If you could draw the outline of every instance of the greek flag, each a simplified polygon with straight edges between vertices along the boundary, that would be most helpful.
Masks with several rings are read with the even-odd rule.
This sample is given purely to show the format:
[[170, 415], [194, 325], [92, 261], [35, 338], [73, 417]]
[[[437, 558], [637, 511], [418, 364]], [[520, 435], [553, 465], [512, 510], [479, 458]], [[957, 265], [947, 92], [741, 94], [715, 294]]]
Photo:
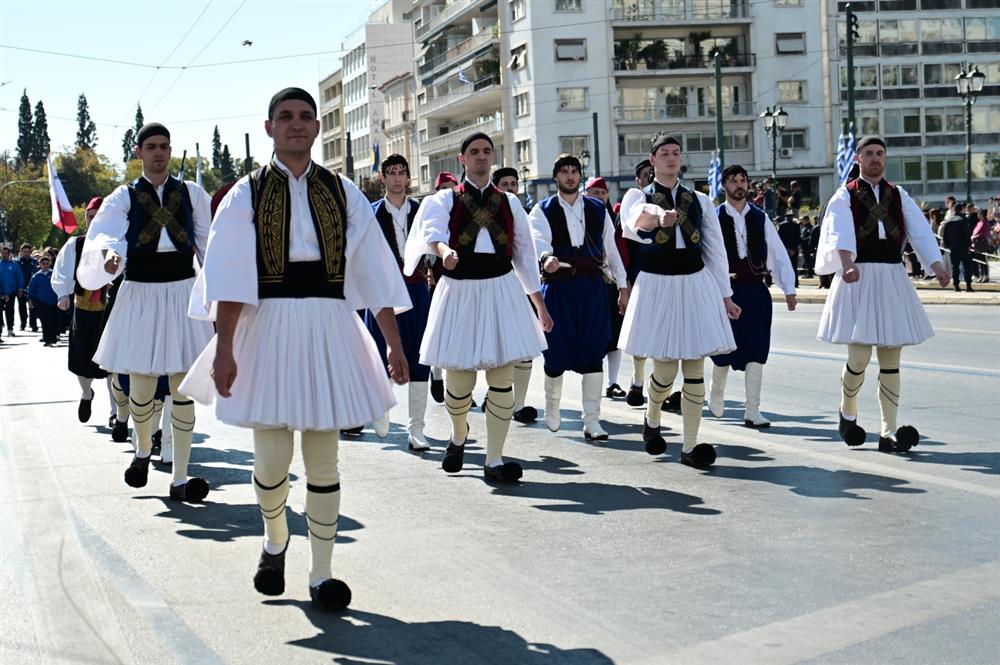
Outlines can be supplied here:
[[848, 175], [855, 160], [856, 151], [854, 129], [851, 124], [848, 135], [840, 134], [838, 141], [838, 147], [836, 159], [836, 168], [840, 184], [844, 184], [848, 180]]
[[711, 199], [716, 200], [722, 193], [722, 177], [721, 166], [718, 151], [716, 151], [713, 156], [709, 166], [708, 175], [709, 195]]
[[526, 189], [524, 197], [524, 203], [525, 207], [531, 209], [534, 205], [534, 200], [529, 190]]
[[469, 84], [473, 82], [468, 79], [465, 73], [464, 68], [459, 70], [458, 75], [458, 81], [464, 84]]

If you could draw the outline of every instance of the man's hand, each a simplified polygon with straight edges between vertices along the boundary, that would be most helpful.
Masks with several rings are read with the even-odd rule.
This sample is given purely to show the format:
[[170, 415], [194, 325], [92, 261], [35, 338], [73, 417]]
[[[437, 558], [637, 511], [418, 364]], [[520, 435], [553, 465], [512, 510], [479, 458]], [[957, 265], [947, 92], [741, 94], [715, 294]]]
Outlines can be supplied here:
[[931, 268], [935, 275], [940, 286], [943, 288], [947, 287], [950, 281], [950, 275], [945, 270], [942, 262], [934, 262], [931, 267]]
[[618, 295], [618, 305], [619, 313], [624, 316], [628, 304], [630, 293], [630, 288], [620, 288]]
[[797, 304], [797, 300], [796, 295], [792, 294], [790, 295], [786, 295], [785, 298], [786, 304], [788, 311], [795, 311]]
[[105, 271], [109, 274], [114, 275], [118, 272], [121, 262], [121, 257], [112, 252], [109, 251], [110, 257], [106, 258], [105, 265]]
[[57, 305], [58, 308], [63, 311], [68, 311], [70, 304], [70, 300], [68, 296], [63, 296], [58, 299]]
[[237, 366], [231, 348], [219, 346], [216, 351], [216, 355], [213, 362], [212, 375], [217, 392], [221, 397], [226, 398], [231, 396], [230, 390], [237, 376]]
[[666, 228], [670, 228], [673, 227], [677, 220], [677, 213], [675, 209], [664, 211], [659, 220], [659, 226]]
[[457, 252], [450, 247], [442, 251], [441, 257], [444, 268], [448, 270], [454, 270], [458, 263], [459, 259]]
[[544, 332], [551, 332], [554, 327], [554, 322], [546, 308], [544, 306], [538, 311], [537, 316], [540, 324]]
[[860, 272], [856, 265], [852, 262], [848, 262], [843, 264], [842, 278], [844, 282], [849, 284], [858, 282], [860, 278]]
[[557, 257], [549, 255], [545, 260], [542, 267], [546, 273], [552, 273], [556, 272], [559, 268], [559, 260]]
[[392, 379], [396, 384], [401, 385], [406, 384], [409, 380], [409, 372], [408, 363], [401, 347], [387, 344], [387, 366], [389, 374]]
[[726, 297], [723, 299], [728, 318], [735, 320], [740, 317], [742, 310], [737, 304], [736, 305], [730, 297]]

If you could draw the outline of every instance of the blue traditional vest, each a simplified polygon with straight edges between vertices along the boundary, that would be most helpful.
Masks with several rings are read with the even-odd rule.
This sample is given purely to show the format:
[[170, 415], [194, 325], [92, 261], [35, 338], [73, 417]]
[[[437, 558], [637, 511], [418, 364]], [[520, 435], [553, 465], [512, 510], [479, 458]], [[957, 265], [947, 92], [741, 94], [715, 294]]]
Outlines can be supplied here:
[[[130, 202], [126, 235], [127, 245], [125, 280], [143, 282], [164, 282], [177, 281], [194, 277], [192, 258], [195, 248], [193, 207], [187, 187], [182, 181], [169, 175], [163, 186], [162, 202], [151, 182], [141, 176], [127, 186]], [[160, 236], [165, 231], [176, 249], [172, 252], [157, 252]]]
[[289, 174], [272, 163], [251, 174], [251, 184], [257, 252], [258, 298], [344, 298], [344, 283], [346, 268], [346, 244], [347, 226], [346, 193], [339, 176], [312, 162], [307, 173], [308, 205], [320, 248], [321, 258], [317, 261], [289, 261], [291, 216], [292, 212]]
[[[396, 260], [402, 274], [403, 266], [403, 249], [398, 246], [394, 220], [386, 205], [386, 200], [383, 198], [373, 203], [373, 211], [388, 245]], [[407, 198], [409, 209], [407, 216], [407, 234], [411, 230], [420, 204], [412, 198]], [[420, 283], [425, 281], [426, 277], [422, 269], [418, 269], [412, 276], [403, 275], [404, 283]]]
[[542, 281], [549, 282], [575, 277], [602, 276], [601, 266], [604, 260], [603, 237], [606, 209], [600, 200], [582, 195], [584, 214], [584, 240], [581, 246], [574, 247], [571, 241], [564, 209], [559, 202], [558, 194], [547, 198], [539, 204], [549, 224], [552, 237], [553, 255], [563, 263], [568, 264], [573, 269], [562, 269], [552, 273], [542, 272]]
[[726, 249], [731, 280], [738, 283], [761, 281], [766, 273], [767, 246], [765, 232], [766, 214], [758, 207], [748, 202], [745, 216], [747, 249], [747, 256], [741, 259], [738, 254], [735, 222], [724, 203], [717, 208], [724, 244]]
[[648, 244], [640, 244], [641, 271], [664, 275], [680, 275], [696, 273], [704, 267], [701, 244], [702, 207], [695, 193], [679, 184], [677, 191], [677, 201], [673, 201], [671, 190], [656, 181], [642, 190], [648, 203], [653, 203], [667, 210], [676, 209], [678, 216], [677, 223], [684, 238], [685, 248], [678, 248], [676, 244], [676, 228], [657, 227], [649, 231], [638, 231], [638, 235], [644, 239], [649, 238], [653, 242]]

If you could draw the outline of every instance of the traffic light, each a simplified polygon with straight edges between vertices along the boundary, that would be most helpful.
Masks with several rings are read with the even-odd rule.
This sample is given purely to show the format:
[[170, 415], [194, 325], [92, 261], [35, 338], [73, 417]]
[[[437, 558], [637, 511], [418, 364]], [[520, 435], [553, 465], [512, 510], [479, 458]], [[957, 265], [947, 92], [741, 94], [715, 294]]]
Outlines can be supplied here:
[[848, 6], [846, 14], [848, 37], [851, 42], [859, 41], [859, 21], [857, 17]]

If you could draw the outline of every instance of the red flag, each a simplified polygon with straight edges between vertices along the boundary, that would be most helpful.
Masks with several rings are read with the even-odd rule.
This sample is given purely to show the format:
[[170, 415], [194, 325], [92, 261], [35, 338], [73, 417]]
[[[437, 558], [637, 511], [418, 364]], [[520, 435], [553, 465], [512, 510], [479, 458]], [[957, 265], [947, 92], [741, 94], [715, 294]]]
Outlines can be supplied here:
[[52, 217], [53, 225], [59, 228], [67, 234], [72, 234], [77, 228], [76, 219], [62, 184], [58, 177], [51, 153], [48, 158], [48, 176], [50, 187], [50, 195], [52, 210]]

